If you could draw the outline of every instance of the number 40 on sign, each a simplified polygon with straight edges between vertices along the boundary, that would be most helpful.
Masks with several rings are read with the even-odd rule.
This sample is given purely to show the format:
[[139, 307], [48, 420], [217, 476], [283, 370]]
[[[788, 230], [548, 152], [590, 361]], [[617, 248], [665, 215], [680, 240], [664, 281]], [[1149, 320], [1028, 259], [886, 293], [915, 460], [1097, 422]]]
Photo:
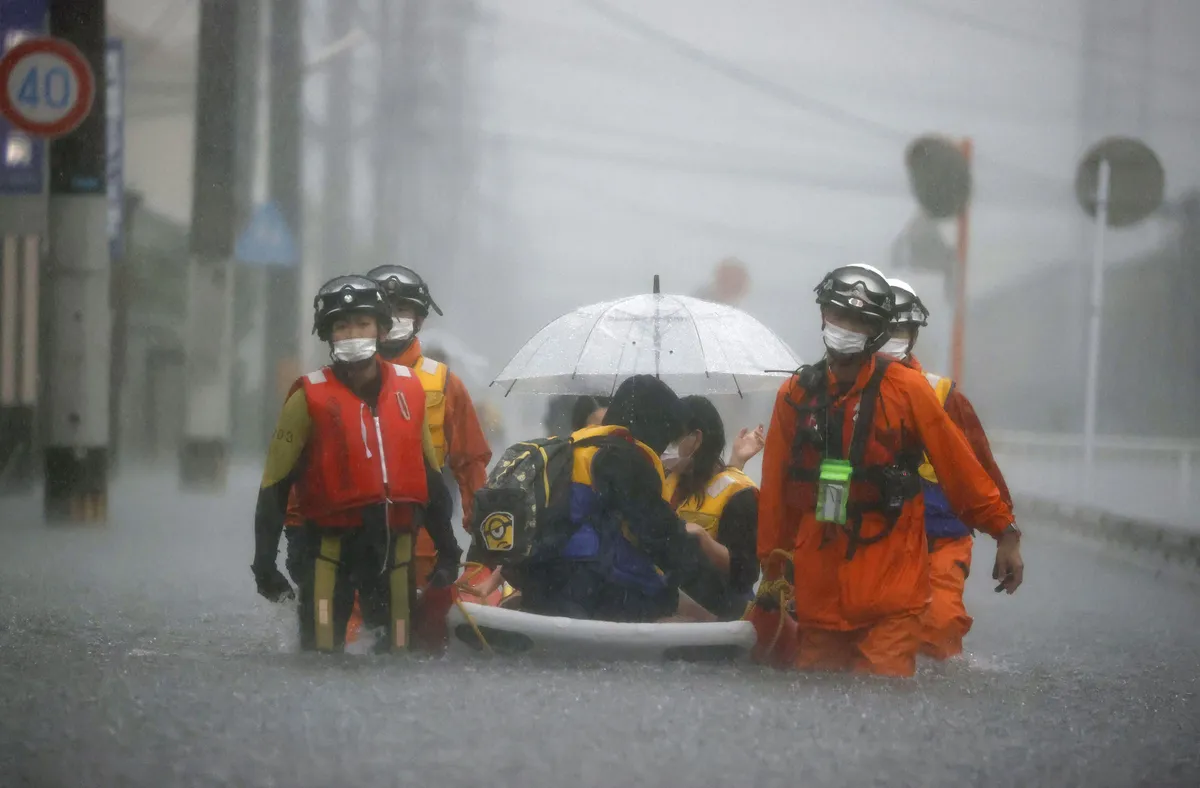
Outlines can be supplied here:
[[95, 94], [95, 80], [91, 67], [76, 47], [65, 40], [48, 37], [28, 39], [11, 48], [0, 60], [0, 113], [17, 128], [34, 136], [57, 137], [73, 131], [90, 114]]

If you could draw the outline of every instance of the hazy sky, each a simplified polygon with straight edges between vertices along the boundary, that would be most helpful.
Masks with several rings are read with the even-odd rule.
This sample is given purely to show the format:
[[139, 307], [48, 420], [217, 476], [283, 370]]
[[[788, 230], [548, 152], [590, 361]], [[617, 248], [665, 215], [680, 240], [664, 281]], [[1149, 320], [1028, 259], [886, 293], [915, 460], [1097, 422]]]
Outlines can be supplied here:
[[[976, 148], [976, 194], [972, 218], [971, 289], [977, 293], [1048, 263], [1086, 255], [1086, 237], [1070, 192], [1075, 164], [1088, 142], [1080, 125], [1082, 0], [838, 0], [607, 0], [610, 5], [654, 28], [792, 92], [786, 101], [740, 84], [673, 51], [669, 45], [622, 30], [581, 0], [479, 0], [484, 15], [474, 33], [481, 73], [477, 85], [486, 139], [507, 141], [501, 170], [494, 155], [484, 176], [488, 212], [510, 232], [516, 254], [534, 271], [544, 271], [538, 316], [577, 304], [582, 283], [598, 298], [644, 289], [652, 272], [663, 273], [668, 289], [692, 291], [719, 257], [733, 253], [750, 262], [755, 282], [750, 304], [767, 317], [786, 321], [792, 302], [777, 295], [848, 259], [886, 263], [888, 246], [913, 213], [900, 157], [909, 138], [926, 131], [972, 135]], [[1200, 157], [1193, 144], [1200, 127], [1200, 98], [1187, 72], [1199, 74], [1200, 3], [1189, 0], [1127, 0], [1126, 10], [1152, 7], [1150, 124], [1143, 132], [1164, 158], [1171, 194], [1200, 181]], [[112, 15], [148, 30], [160, 16], [164, 50], [194, 48], [195, 4], [178, 0], [108, 0]], [[1158, 233], [1153, 228], [1113, 239], [1114, 257], [1152, 242]], [[865, 120], [840, 122], [806, 107], [812, 100]], [[1115, 55], [1106, 67], [1134, 75], [1142, 73]], [[1132, 118], [1103, 131], [1132, 132]], [[367, 69], [372, 57], [360, 51], [354, 60]], [[811, 297], [804, 287], [795, 296], [806, 304]], [[326, 43], [315, 24], [313, 45]], [[370, 165], [363, 152], [359, 173]]]

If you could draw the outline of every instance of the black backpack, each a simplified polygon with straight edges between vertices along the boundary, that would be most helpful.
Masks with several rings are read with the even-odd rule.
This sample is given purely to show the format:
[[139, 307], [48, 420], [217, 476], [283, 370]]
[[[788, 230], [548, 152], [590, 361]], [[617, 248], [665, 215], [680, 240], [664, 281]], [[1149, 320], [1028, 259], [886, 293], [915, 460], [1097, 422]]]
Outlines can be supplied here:
[[569, 437], [552, 437], [520, 442], [508, 447], [490, 473], [484, 486], [475, 493], [471, 531], [472, 539], [471, 559], [491, 566], [512, 564], [527, 558], [535, 545], [538, 527], [552, 507], [560, 503], [569, 491], [574, 449], [626, 440], [619, 436], [603, 436], [574, 441]]

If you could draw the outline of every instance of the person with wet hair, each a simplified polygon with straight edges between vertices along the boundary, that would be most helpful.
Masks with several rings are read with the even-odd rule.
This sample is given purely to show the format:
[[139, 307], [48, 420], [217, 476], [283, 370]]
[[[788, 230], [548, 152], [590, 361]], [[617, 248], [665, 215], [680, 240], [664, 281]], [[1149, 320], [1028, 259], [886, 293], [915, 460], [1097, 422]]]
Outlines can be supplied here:
[[695, 395], [683, 398], [689, 414], [683, 438], [668, 448], [663, 457], [664, 468], [668, 474], [663, 494], [698, 541], [716, 572], [705, 572], [702, 577], [680, 577], [681, 588], [700, 604], [723, 619], [732, 620], [740, 617], [753, 597], [753, 588], [759, 576], [757, 547], [758, 490], [753, 481], [742, 471], [747, 461], [761, 451], [764, 439], [761, 425], [754, 431], [743, 429], [735, 440], [729, 463], [723, 461], [726, 442], [724, 424], [715, 406], [706, 397]]
[[574, 456], [570, 469], [569, 488], [552, 502], [540, 524], [530, 556], [519, 564], [503, 569], [504, 577], [522, 593], [522, 609], [532, 613], [612, 621], [712, 621], [716, 618], [679, 589], [678, 577], [701, 577], [715, 571], [703, 554], [699, 541], [690, 533], [663, 496], [664, 474], [660, 456], [682, 437], [689, 413], [668, 385], [648, 374], [625, 380], [616, 391], [600, 426], [588, 427], [572, 434]]
[[571, 415], [572, 433], [586, 428], [602, 425], [611, 399], [589, 395], [584, 395], [577, 398], [573, 406]]

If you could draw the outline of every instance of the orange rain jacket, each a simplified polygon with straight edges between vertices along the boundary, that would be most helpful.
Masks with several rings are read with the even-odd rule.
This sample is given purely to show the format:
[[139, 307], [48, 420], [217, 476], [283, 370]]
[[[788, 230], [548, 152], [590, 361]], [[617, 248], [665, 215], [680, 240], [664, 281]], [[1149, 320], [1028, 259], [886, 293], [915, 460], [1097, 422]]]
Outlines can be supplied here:
[[[791, 378], [779, 389], [764, 452], [758, 526], [758, 554], [769, 578], [778, 577], [780, 567], [769, 560], [773, 550], [782, 549], [793, 555], [796, 616], [801, 627], [848, 631], [867, 627], [883, 619], [919, 613], [930, 603], [929, 561], [924, 524], [923, 498], [919, 494], [905, 503], [892, 532], [881, 541], [860, 546], [852, 558], [847, 559], [847, 536], [840, 528], [827, 540], [826, 527], [816, 521], [812, 483], [790, 479], [793, 445], [799, 414], [789, 401], [799, 404], [806, 399], [797, 375]], [[966, 524], [998, 537], [1013, 520], [1011, 510], [978, 461], [962, 432], [955, 427], [923, 375], [898, 363], [891, 363], [882, 379], [872, 427], [872, 439], [884, 445], [903, 441], [901, 448], [914, 451], [924, 447], [948, 497]], [[862, 369], [850, 390], [833, 399], [832, 405], [853, 414], [877, 363], [874, 357]], [[879, 533], [886, 525], [881, 512], [866, 512], [862, 520], [863, 535]], [[853, 418], [844, 419], [843, 445], [850, 446]], [[828, 372], [831, 391], [837, 384]]]
[[[998, 489], [1002, 499], [1011, 509], [1012, 500], [1010, 491], [994, 457], [984, 429], [970, 401], [956, 386], [947, 397], [944, 408], [951, 420], [963, 433], [980, 463]], [[901, 363], [919, 373], [924, 373], [922, 366], [915, 356], [910, 354], [907, 360]]]
[[[461, 379], [451, 371], [447, 377], [445, 393], [446, 398], [444, 427], [446, 444], [446, 463], [451, 470], [459, 486], [464, 516], [463, 528], [469, 528], [474, 502], [474, 493], [486, 483], [488, 466], [492, 456], [492, 451], [481, 426], [471, 397]], [[414, 339], [404, 353], [390, 361], [414, 368], [423, 356], [420, 339]]]

